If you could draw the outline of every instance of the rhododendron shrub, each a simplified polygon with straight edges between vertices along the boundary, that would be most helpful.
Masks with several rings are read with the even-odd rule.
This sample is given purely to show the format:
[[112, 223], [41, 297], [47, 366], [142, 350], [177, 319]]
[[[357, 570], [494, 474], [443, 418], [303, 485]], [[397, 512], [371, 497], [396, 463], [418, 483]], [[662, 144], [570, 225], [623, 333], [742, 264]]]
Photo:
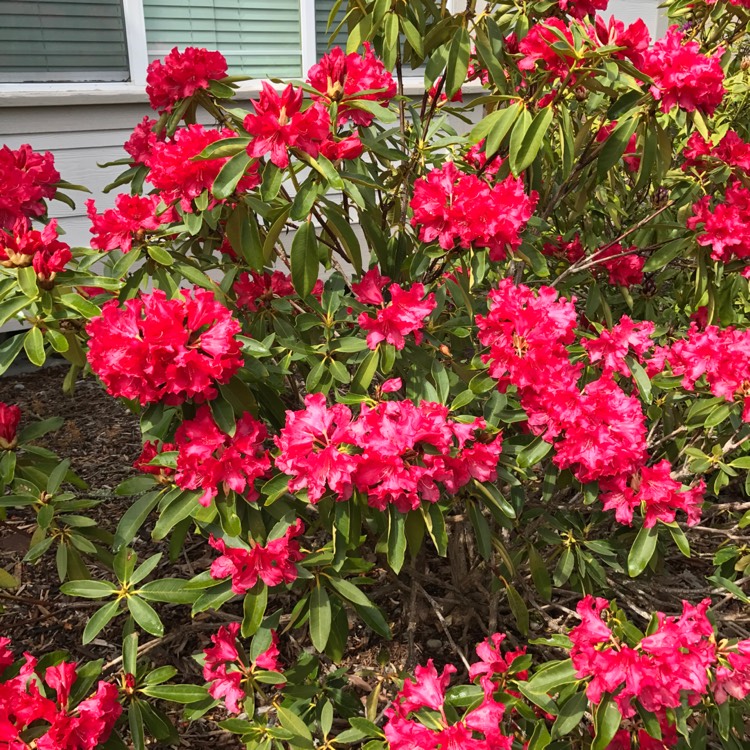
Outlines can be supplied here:
[[[750, 651], [739, 605], [747, 605], [750, 441], [750, 187], [750, 135], [744, 102], [750, 73], [744, 53], [747, 2], [671, 2], [669, 31], [654, 40], [645, 24], [611, 18], [605, 0], [517, 5], [471, 2], [453, 15], [444, 2], [341, 2], [348, 42], [332, 46], [296, 81], [253, 84], [251, 95], [237, 95], [241, 77], [216, 50], [176, 49], [149, 67], [147, 92], [155, 115], [133, 125], [107, 197], [87, 200], [91, 248], [70, 247], [50, 200], [70, 201], [51, 156], [28, 147], [0, 149], [0, 323], [19, 318], [24, 332], [0, 343], [0, 372], [22, 353], [36, 366], [55, 353], [72, 365], [66, 388], [87, 374], [138, 418], [143, 443], [130, 477], [111, 492], [89, 493], [67, 464], [35, 441], [62, 421], [40, 422], [10, 404], [0, 405], [0, 509], [33, 530], [27, 562], [54, 556], [63, 594], [93, 600], [82, 638], [89, 652], [122, 637], [123, 658], [107, 666], [106, 684], [118, 685], [117, 705], [91, 685], [66, 703], [74, 669], [9, 671], [0, 686], [0, 745], [48, 747], [94, 746], [112, 729], [111, 747], [180, 741], [173, 714], [153, 701], [183, 703], [185, 719], [213, 721], [255, 750], [331, 747], [505, 750], [743, 747], [750, 685]], [[190, 635], [197, 667], [190, 675], [150, 661], [177, 621]], [[2, 686], [12, 683], [39, 715], [7, 709]], [[85, 514], [97, 503], [107, 511], [107, 530]], [[94, 727], [87, 708], [107, 699]]]

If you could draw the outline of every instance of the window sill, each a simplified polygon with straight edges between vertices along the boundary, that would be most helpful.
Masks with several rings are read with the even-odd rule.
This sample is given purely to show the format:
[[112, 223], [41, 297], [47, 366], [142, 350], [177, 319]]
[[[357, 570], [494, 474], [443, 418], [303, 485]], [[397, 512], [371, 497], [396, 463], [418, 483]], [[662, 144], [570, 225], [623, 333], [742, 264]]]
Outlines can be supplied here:
[[[145, 85], [128, 82], [118, 83], [72, 83], [50, 84], [0, 84], [0, 108], [52, 106], [75, 106], [117, 104], [147, 104], [148, 98], [145, 92]], [[425, 90], [422, 77], [404, 78], [404, 93], [411, 96], [421, 96]], [[254, 80], [241, 83], [238, 90], [238, 95], [252, 96], [260, 90], [262, 81]], [[468, 83], [463, 89], [466, 94], [478, 94], [484, 89], [476, 83]]]

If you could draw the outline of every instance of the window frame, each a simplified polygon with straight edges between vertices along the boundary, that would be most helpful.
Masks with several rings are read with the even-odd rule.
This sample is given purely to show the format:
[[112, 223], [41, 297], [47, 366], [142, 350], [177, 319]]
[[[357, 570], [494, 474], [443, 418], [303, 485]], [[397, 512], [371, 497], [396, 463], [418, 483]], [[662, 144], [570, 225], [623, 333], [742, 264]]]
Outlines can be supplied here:
[[[128, 56], [129, 80], [124, 82], [51, 82], [0, 83], [0, 107], [41, 105], [48, 104], [71, 105], [86, 104], [137, 103], [146, 101], [145, 87], [148, 58], [143, 0], [122, 0]], [[302, 70], [306, 71], [317, 61], [315, 27], [315, 0], [300, 0], [301, 58]], [[414, 94], [424, 90], [423, 78], [414, 76], [404, 77], [405, 93]], [[262, 81], [254, 80], [240, 85], [241, 93], [254, 93], [260, 90]], [[461, 9], [462, 0], [447, 0], [447, 7], [454, 12]]]

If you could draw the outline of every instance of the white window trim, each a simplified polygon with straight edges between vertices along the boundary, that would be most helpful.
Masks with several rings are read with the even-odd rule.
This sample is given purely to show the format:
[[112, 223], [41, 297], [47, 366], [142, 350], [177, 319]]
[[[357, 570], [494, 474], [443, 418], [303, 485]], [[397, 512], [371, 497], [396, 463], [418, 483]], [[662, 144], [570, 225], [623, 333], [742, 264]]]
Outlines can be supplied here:
[[[0, 83], [0, 108], [31, 106], [129, 103], [134, 104], [146, 102], [145, 86], [148, 57], [143, 0], [123, 0], [126, 40], [128, 52], [130, 81], [124, 82], [84, 82]], [[307, 71], [317, 60], [315, 29], [315, 0], [300, 0], [300, 6], [302, 70]], [[419, 94], [425, 90], [422, 77], [409, 76], [404, 79], [405, 94]], [[262, 82], [258, 80], [246, 82], [240, 86], [239, 93], [252, 94], [260, 91]], [[453, 12], [461, 11], [465, 0], [448, 0], [447, 6]]]

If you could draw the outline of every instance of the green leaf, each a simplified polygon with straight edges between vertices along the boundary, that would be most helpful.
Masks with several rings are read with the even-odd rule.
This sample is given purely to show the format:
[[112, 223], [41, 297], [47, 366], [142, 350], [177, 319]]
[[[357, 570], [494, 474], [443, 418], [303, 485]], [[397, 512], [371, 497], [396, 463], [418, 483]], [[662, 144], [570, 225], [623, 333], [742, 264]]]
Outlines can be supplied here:
[[140, 494], [154, 487], [156, 480], [153, 475], [146, 475], [144, 476], [138, 475], [129, 478], [119, 484], [115, 490], [115, 495], [126, 496]]
[[403, 566], [407, 544], [405, 529], [405, 520], [404, 515], [397, 511], [393, 505], [390, 505], [388, 513], [388, 525], [387, 554], [388, 562], [393, 571], [398, 574]]
[[138, 589], [137, 594], [144, 599], [150, 601], [162, 602], [180, 604], [192, 604], [199, 594], [199, 592], [185, 588], [187, 581], [183, 579], [173, 578], [162, 578], [148, 583]]
[[646, 404], [651, 404], [652, 400], [652, 389], [651, 382], [642, 365], [633, 357], [628, 356], [626, 361], [640, 393], [641, 397]]
[[327, 591], [318, 581], [310, 596], [310, 612], [309, 616], [310, 624], [310, 634], [313, 645], [319, 653], [324, 651], [329, 638], [331, 629], [332, 615], [330, 601]]
[[130, 705], [128, 711], [128, 724], [133, 750], [145, 750], [145, 734], [143, 718], [140, 706], [138, 702], [134, 701]]
[[541, 436], [538, 436], [528, 445], [523, 448], [519, 453], [517, 457], [517, 463], [520, 468], [527, 468], [535, 466], [538, 463], [549, 453], [552, 448], [552, 444], [543, 440]]
[[163, 636], [164, 630], [163, 624], [155, 610], [144, 600], [136, 596], [129, 596], [127, 599], [128, 608], [136, 623], [144, 630], [152, 635], [159, 637]]
[[517, 626], [522, 635], [527, 636], [529, 629], [529, 611], [523, 599], [514, 587], [509, 583], [505, 584], [509, 605], [516, 621]]
[[17, 268], [17, 278], [19, 286], [26, 297], [30, 300], [36, 299], [39, 295], [36, 272], [32, 266]]
[[514, 174], [518, 175], [517, 166], [524, 154], [524, 143], [532, 125], [532, 116], [528, 110], [524, 105], [520, 105], [522, 108], [519, 119], [514, 124], [510, 135], [509, 148], [509, 165]]
[[264, 265], [263, 249], [257, 220], [245, 204], [239, 203], [230, 215], [226, 224], [226, 235], [233, 250], [249, 264], [254, 270], [261, 271]]
[[24, 343], [24, 336], [19, 333], [9, 335], [6, 341], [0, 344], [0, 375], [4, 374], [13, 363], [23, 347]]
[[353, 604], [358, 613], [369, 627], [384, 638], [391, 639], [391, 631], [380, 609], [375, 606], [359, 587], [344, 579], [330, 578], [330, 583], [333, 589], [341, 596]]
[[553, 109], [551, 105], [539, 111], [535, 116], [524, 136], [519, 149], [514, 150], [513, 146], [516, 142], [511, 136], [510, 167], [516, 177], [533, 162], [539, 151], [553, 118]]
[[545, 601], [550, 601], [551, 597], [551, 582], [546, 563], [533, 545], [528, 548], [530, 570], [534, 584], [540, 594]]
[[241, 630], [242, 636], [246, 638], [254, 635], [259, 629], [266, 611], [268, 596], [268, 588], [262, 581], [258, 581], [254, 587], [249, 591], [245, 595], [243, 603], [243, 618]]
[[459, 31], [454, 35], [449, 49], [446, 74], [445, 92], [449, 100], [455, 95], [466, 81], [471, 51], [471, 41], [468, 30], [462, 26]]
[[641, 574], [645, 570], [653, 555], [656, 549], [658, 534], [655, 526], [651, 528], [641, 528], [630, 550], [628, 557], [628, 572], [631, 577], [635, 577]]
[[60, 591], [67, 596], [71, 596], [90, 599], [99, 599], [109, 597], [117, 593], [118, 589], [113, 583], [106, 581], [90, 580], [84, 581], [73, 581], [66, 583], [61, 586]]
[[547, 666], [533, 675], [527, 684], [529, 689], [534, 693], [545, 694], [550, 692], [554, 689], [572, 683], [576, 681], [576, 671], [570, 659], [557, 662], [549, 662]]
[[492, 552], [492, 533], [486, 519], [479, 508], [475, 503], [471, 502], [468, 506], [470, 520], [474, 529], [478, 552], [484, 560], [490, 560]]
[[184, 685], [151, 685], [142, 688], [142, 692], [150, 697], [171, 702], [183, 704], [191, 704], [205, 699], [208, 695], [206, 688], [199, 685], [182, 684]]
[[551, 736], [543, 721], [537, 723], [528, 744], [527, 750], [543, 750], [548, 747], [551, 742]]
[[522, 104], [518, 103], [488, 115], [487, 119], [494, 117], [491, 128], [487, 134], [485, 146], [485, 152], [488, 158], [497, 153], [504, 139], [524, 109]]
[[29, 304], [29, 299], [25, 296], [21, 296], [0, 302], [0, 326], [4, 325], [8, 320], [26, 308]]
[[94, 318], [101, 314], [100, 308], [96, 305], [83, 297], [79, 294], [73, 292], [60, 295], [60, 300], [65, 306], [78, 313], [83, 317], [87, 319]]
[[594, 710], [594, 722], [595, 736], [591, 746], [591, 750], [604, 750], [610, 743], [614, 737], [621, 723], [622, 717], [616, 705], [612, 701], [608, 695]]
[[579, 726], [585, 713], [588, 708], [588, 700], [585, 692], [577, 692], [568, 698], [561, 707], [551, 731], [552, 738], [557, 739], [568, 734]]
[[208, 145], [199, 155], [193, 158], [193, 161], [216, 159], [230, 157], [240, 153], [245, 150], [251, 141], [249, 137], [238, 137], [234, 138], [226, 138]]
[[315, 232], [315, 227], [310, 219], [299, 227], [292, 241], [291, 256], [291, 271], [292, 281], [296, 291], [303, 298], [308, 296], [317, 280], [319, 263], [318, 252], [318, 242]]
[[643, 272], [647, 273], [659, 270], [684, 253], [690, 246], [690, 242], [681, 238], [667, 243], [649, 256], [644, 265]]
[[620, 121], [609, 136], [605, 141], [597, 161], [597, 176], [599, 180], [603, 179], [611, 168], [620, 161], [637, 126], [638, 120], [635, 116], [628, 119]]
[[157, 245], [152, 245], [147, 248], [148, 255], [157, 263], [162, 266], [168, 267], [174, 265], [174, 257], [164, 248]]
[[219, 172], [212, 186], [212, 192], [215, 197], [220, 200], [225, 199], [233, 194], [238, 184], [246, 172], [252, 160], [246, 150], [242, 150], [230, 158], [224, 165]]
[[157, 491], [146, 494], [140, 498], [127, 509], [120, 519], [115, 534], [113, 548], [115, 552], [125, 545], [129, 544], [135, 537], [149, 515], [157, 505], [161, 496], [160, 492]]
[[303, 720], [290, 710], [280, 706], [276, 708], [278, 720], [282, 727], [293, 735], [289, 740], [290, 744], [295, 748], [302, 748], [305, 750], [312, 750], [314, 746], [311, 732]]
[[377, 370], [379, 359], [379, 349], [370, 351], [362, 361], [357, 369], [351, 384], [351, 391], [354, 393], [366, 393]]
[[85, 645], [91, 642], [111, 620], [115, 617], [119, 610], [121, 600], [115, 599], [98, 609], [92, 616], [87, 623], [84, 630], [81, 642]]
[[24, 340], [24, 348], [30, 362], [35, 366], [40, 367], [44, 364], [46, 357], [44, 346], [44, 337], [41, 330], [34, 325], [26, 334]]
[[397, 117], [396, 113], [386, 107], [382, 106], [376, 101], [361, 99], [347, 99], [347, 107], [351, 107], [369, 112], [377, 119], [385, 123], [391, 123], [396, 121]]

